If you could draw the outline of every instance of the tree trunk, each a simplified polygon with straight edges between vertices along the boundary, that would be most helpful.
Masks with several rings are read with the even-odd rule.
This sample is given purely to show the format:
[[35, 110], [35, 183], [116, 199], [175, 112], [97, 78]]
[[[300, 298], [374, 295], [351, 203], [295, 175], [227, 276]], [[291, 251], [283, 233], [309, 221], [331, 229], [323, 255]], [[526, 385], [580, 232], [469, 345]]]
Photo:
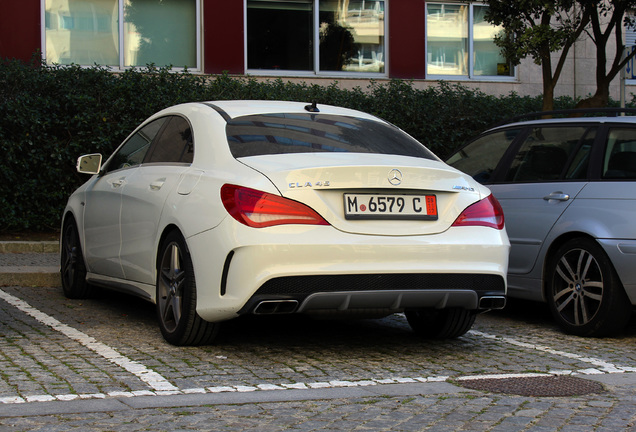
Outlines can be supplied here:
[[554, 109], [554, 89], [552, 85], [546, 86], [544, 84], [544, 91], [543, 98], [542, 111], [550, 111]]
[[594, 95], [588, 98], [581, 100], [577, 103], [575, 108], [601, 108], [609, 106], [609, 88], [610, 80], [605, 77], [605, 79], [597, 79], [597, 89]]
[[552, 67], [548, 51], [546, 56], [543, 60], [542, 66], [543, 92], [543, 98], [542, 111], [550, 111], [554, 109], [554, 90], [556, 82], [552, 74]]

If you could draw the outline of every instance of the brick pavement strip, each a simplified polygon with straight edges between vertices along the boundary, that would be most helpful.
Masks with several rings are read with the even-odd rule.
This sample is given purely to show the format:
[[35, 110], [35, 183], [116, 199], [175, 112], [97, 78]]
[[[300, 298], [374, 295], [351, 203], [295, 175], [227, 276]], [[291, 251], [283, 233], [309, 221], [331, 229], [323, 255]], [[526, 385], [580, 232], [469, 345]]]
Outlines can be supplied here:
[[[634, 379], [626, 385], [612, 386], [611, 390], [602, 394], [571, 398], [535, 398], [440, 389], [432, 390], [437, 384], [426, 384], [430, 390], [421, 390], [422, 385], [402, 384], [399, 395], [374, 386], [375, 394], [361, 394], [360, 389], [300, 390], [285, 392], [267, 392], [243, 394], [210, 395], [193, 397], [175, 396], [92, 401], [27, 404], [12, 416], [0, 417], [0, 426], [3, 431], [43, 430], [52, 431], [60, 430], [111, 431], [246, 430], [270, 431], [289, 430], [317, 431], [334, 430], [378, 431], [451, 430], [492, 431], [524, 431], [587, 430], [606, 431], [633, 430], [636, 426]], [[420, 387], [409, 390], [411, 386]]]

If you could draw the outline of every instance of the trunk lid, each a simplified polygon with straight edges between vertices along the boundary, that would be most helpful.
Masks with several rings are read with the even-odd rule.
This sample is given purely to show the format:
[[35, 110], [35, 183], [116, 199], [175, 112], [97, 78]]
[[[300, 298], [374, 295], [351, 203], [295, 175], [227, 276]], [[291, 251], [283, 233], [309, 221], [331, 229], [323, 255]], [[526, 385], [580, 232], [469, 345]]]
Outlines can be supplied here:
[[[266, 176], [278, 189], [282, 196], [298, 201], [312, 208], [337, 229], [348, 233], [378, 235], [420, 235], [440, 233], [448, 229], [465, 208], [488, 195], [489, 191], [466, 175], [440, 161], [402, 156], [356, 153], [301, 153], [293, 154], [256, 156], [240, 158], [241, 162]], [[403, 208], [407, 210], [414, 200], [413, 206], [424, 207], [423, 196], [435, 196], [437, 216], [415, 219], [400, 212], [398, 207], [393, 206], [393, 212], [389, 212], [390, 200], [397, 204], [402, 197]], [[386, 211], [372, 213], [364, 206], [366, 211], [360, 211], [360, 204], [371, 198], [367, 203], [383, 204]], [[353, 210], [358, 209], [358, 214], [347, 219], [345, 212], [347, 208]], [[357, 197], [360, 202], [352, 203]], [[349, 194], [349, 198], [345, 200], [345, 194]]]

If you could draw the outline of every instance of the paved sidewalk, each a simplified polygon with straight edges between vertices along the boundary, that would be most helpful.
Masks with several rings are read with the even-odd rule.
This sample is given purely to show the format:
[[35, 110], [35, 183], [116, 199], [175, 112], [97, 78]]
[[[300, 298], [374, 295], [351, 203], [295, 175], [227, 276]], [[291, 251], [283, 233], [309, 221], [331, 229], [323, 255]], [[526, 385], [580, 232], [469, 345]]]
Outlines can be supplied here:
[[46, 430], [51, 431], [79, 430], [84, 431], [206, 431], [229, 430], [282, 431], [286, 430], [309, 431], [477, 431], [508, 432], [512, 431], [545, 432], [559, 431], [566, 432], [594, 431], [601, 432], [636, 431], [635, 394], [636, 374], [626, 374], [619, 379], [606, 375], [596, 378], [606, 386], [607, 391], [593, 395], [563, 398], [543, 398], [469, 391], [444, 383], [386, 385], [364, 388], [270, 391], [197, 395], [185, 395], [50, 402], [0, 407], [0, 428], [4, 431]]
[[1, 241], [0, 246], [0, 286], [57, 287], [61, 286], [59, 271], [59, 243], [55, 241], [32, 242], [24, 241]]

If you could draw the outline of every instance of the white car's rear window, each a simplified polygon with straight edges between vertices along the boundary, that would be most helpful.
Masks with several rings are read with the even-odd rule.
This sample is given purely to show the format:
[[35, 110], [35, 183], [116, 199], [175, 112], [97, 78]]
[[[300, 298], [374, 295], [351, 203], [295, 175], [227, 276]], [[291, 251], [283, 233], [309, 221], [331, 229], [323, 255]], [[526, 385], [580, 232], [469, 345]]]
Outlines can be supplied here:
[[261, 155], [318, 152], [343, 152], [387, 154], [409, 156], [430, 159], [437, 159], [426, 147], [399, 129], [391, 125], [367, 119], [323, 114], [297, 114], [281, 113], [244, 116], [229, 120], [226, 131], [231, 152], [236, 158]]

